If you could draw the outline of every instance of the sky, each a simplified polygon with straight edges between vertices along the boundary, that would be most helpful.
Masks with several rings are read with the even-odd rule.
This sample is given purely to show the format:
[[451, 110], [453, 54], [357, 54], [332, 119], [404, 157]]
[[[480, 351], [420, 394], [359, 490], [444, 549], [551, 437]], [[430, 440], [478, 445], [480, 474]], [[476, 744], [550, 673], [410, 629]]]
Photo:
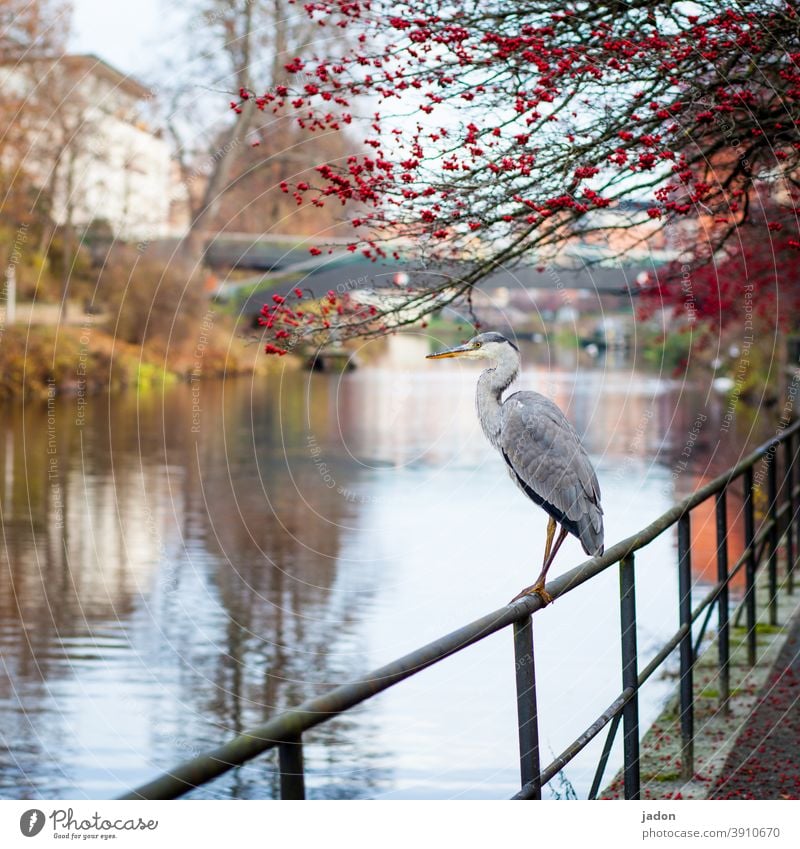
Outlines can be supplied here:
[[[190, 122], [194, 134], [204, 125], [205, 131], [216, 132], [219, 119], [227, 116], [228, 95], [215, 90], [210, 95], [207, 87], [208, 69], [191, 49], [191, 18], [187, 21], [186, 10], [191, 7], [191, 0], [72, 0], [72, 36], [67, 44], [70, 52], [94, 54], [122, 72], [133, 76], [158, 92], [168, 75], [185, 72], [197, 88]], [[181, 124], [180, 112], [175, 123]]]
[[79, 53], [93, 53], [125, 73], [144, 74], [152, 70], [154, 53], [164, 45], [164, 34], [161, 27], [164, 0], [73, 0], [73, 35], [70, 42], [70, 50]]

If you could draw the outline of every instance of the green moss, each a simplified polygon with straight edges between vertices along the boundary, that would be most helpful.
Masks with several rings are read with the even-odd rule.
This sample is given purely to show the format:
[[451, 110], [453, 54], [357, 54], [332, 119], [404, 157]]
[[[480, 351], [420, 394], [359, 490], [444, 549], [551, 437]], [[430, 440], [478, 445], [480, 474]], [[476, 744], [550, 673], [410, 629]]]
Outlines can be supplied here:
[[667, 782], [678, 781], [681, 777], [679, 772], [661, 772], [657, 773], [642, 773], [642, 779], [646, 781]]
[[173, 373], [167, 371], [164, 367], [144, 362], [140, 362], [136, 370], [134, 383], [139, 391], [145, 391], [153, 388], [157, 388], [177, 381], [177, 376]]
[[673, 332], [665, 335], [651, 331], [644, 330], [639, 332], [639, 350], [645, 363], [662, 371], [670, 372], [689, 361], [692, 344], [692, 335], [688, 332]]
[[[758, 622], [755, 627], [756, 635], [772, 635], [781, 633], [785, 630], [784, 626]], [[739, 638], [744, 640], [748, 633], [748, 629], [743, 626], [738, 627], [732, 627], [730, 630], [731, 637]]]
[[579, 341], [579, 337], [574, 327], [560, 327], [560, 328], [550, 335], [549, 341], [561, 347], [574, 348], [578, 347]]

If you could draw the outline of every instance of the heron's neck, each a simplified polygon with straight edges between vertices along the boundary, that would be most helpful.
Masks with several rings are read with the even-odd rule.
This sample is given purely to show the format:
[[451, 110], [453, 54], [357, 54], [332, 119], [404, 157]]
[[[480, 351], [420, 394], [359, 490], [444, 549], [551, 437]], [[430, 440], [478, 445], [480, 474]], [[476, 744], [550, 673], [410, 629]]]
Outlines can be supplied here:
[[498, 447], [501, 427], [502, 394], [510, 385], [518, 375], [519, 367], [519, 359], [510, 357], [498, 363], [495, 367], [485, 370], [479, 377], [476, 396], [476, 403], [478, 415], [483, 431], [490, 442], [494, 447]]

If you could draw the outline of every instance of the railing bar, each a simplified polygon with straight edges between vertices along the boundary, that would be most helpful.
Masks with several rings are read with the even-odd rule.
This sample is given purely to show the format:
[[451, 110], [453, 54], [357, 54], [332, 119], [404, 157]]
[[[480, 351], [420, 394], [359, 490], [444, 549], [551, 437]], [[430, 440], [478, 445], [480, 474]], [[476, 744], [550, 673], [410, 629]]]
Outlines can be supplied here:
[[792, 550], [792, 561], [788, 556], [789, 553], [787, 545], [786, 589], [788, 594], [794, 594], [795, 586], [795, 568], [800, 557], [800, 503], [796, 503], [793, 507], [793, 511], [787, 520], [789, 523], [798, 523], [795, 528], [793, 533]]
[[765, 458], [769, 461], [768, 470], [768, 511], [771, 521], [769, 536], [768, 572], [769, 590], [769, 598], [768, 605], [770, 626], [778, 625], [777, 567], [779, 532], [779, 523], [777, 513], [778, 490], [777, 481], [777, 450], [767, 454]]
[[548, 782], [588, 744], [608, 723], [621, 714], [625, 707], [636, 694], [636, 689], [630, 688], [625, 690], [609, 708], [545, 769], [542, 772], [542, 784]]
[[[195, 783], [191, 778], [182, 778], [177, 770], [186, 767], [190, 767], [198, 760], [204, 761], [203, 755], [175, 769], [171, 775], [165, 776], [167, 780], [163, 783], [168, 786], [162, 788], [160, 778], [150, 783], [157, 786], [152, 792], [165, 792], [174, 790], [179, 782], [183, 785], [175, 796], [181, 795], [190, 791], [204, 781], [199, 776]], [[638, 681], [640, 686], [653, 674], [661, 664], [677, 647], [685, 632], [686, 628], [680, 628], [664, 645], [661, 649], [641, 672]], [[234, 762], [222, 760], [218, 761], [214, 760], [218, 755], [219, 749], [208, 756], [209, 764], [203, 763], [198, 765], [198, 774], [201, 767], [213, 773], [212, 778], [220, 775], [240, 764]], [[269, 724], [280, 730], [286, 726], [285, 718], [290, 717], [296, 720], [298, 724], [308, 717], [309, 711], [301, 711], [302, 706], [279, 716]], [[265, 751], [277, 745], [279, 741], [275, 738], [268, 739], [264, 735], [256, 737], [254, 732], [248, 735], [241, 735], [242, 738], [246, 737], [254, 741], [253, 745], [257, 743]], [[720, 588], [715, 586], [692, 614], [692, 623], [696, 620], [708, 604], [712, 603]], [[313, 715], [314, 722], [301, 726], [303, 729], [312, 727], [341, 712], [329, 710], [326, 714]], [[318, 697], [305, 704], [320, 703], [326, 700], [331, 700], [340, 691], [354, 685], [345, 685], [324, 696]], [[146, 785], [131, 794], [128, 798], [152, 798], [142, 793], [151, 786]], [[406, 659], [402, 659], [379, 670], [387, 675], [391, 667], [399, 664]], [[238, 742], [241, 738], [237, 738], [220, 748], [229, 750], [233, 748], [232, 744]], [[744, 564], [743, 559], [731, 573], [731, 579]], [[174, 798], [171, 796], [153, 796], [153, 798]], [[418, 669], [422, 669], [432, 665], [433, 661], [425, 666], [419, 666]], [[376, 692], [379, 692], [391, 685], [377, 688]], [[495, 630], [507, 627], [507, 622]], [[376, 680], [369, 683], [374, 684], [378, 683], [376, 675]], [[246, 757], [240, 762], [244, 762], [250, 758]], [[437, 642], [444, 642], [445, 638]], [[429, 644], [430, 648], [435, 644]], [[357, 685], [361, 682], [353, 682]]]
[[501, 630], [526, 615], [526, 608], [538, 609], [542, 603], [538, 596], [531, 596], [523, 602], [503, 607], [356, 680], [337, 687], [328, 693], [313, 698], [236, 737], [212, 751], [187, 761], [122, 798], [175, 798], [274, 747], [283, 741], [316, 726], [484, 638]]
[[278, 745], [280, 780], [280, 799], [300, 800], [305, 799], [305, 789], [303, 751], [301, 737], [297, 736], [294, 740], [283, 742]]
[[[786, 559], [787, 593], [792, 596], [794, 589], [794, 547], [796, 535], [794, 508], [794, 479], [795, 457], [793, 443], [795, 439], [789, 438], [785, 443], [785, 477], [784, 484], [787, 494], [787, 500], [788, 516], [786, 524], [786, 547], [787, 555]], [[797, 544], [800, 546], [800, 539]]]
[[789, 510], [789, 503], [785, 503], [777, 509], [775, 514], [776, 518], [781, 519], [786, 513], [788, 516]]
[[[693, 611], [692, 619], [693, 623], [707, 606], [714, 603], [723, 589], [723, 585], [719, 582], [713, 585], [709, 592]], [[753, 540], [756, 546], [756, 559], [757, 563], [761, 561], [768, 541], [769, 522], [765, 522]], [[746, 546], [742, 553], [728, 574], [728, 585], [747, 564], [747, 559], [750, 549]]]
[[[789, 575], [788, 580], [789, 592], [794, 592], [794, 575], [798, 557], [800, 557], [800, 509], [792, 509], [790, 521], [794, 521], [794, 538], [795, 546], [794, 557], [789, 561], [788, 568]], [[796, 449], [791, 450], [792, 456], [792, 482], [796, 475], [797, 460], [800, 455], [800, 438], [795, 434], [790, 434], [787, 440], [788, 444], [796, 443]], [[800, 479], [796, 485], [791, 486], [792, 502], [800, 497]]]
[[692, 589], [690, 515], [687, 511], [679, 520], [678, 531], [679, 616], [681, 625], [689, 626], [680, 643], [680, 717], [681, 739], [681, 775], [684, 780], [691, 780], [694, 773], [694, 716], [693, 671], [694, 661], [691, 628], [691, 587]]
[[[692, 620], [694, 622], [707, 606], [714, 603], [724, 588], [722, 583], [718, 582], [713, 586], [709, 592], [697, 606], [693, 611]], [[748, 551], [746, 548], [734, 567], [729, 573], [727, 583], [729, 585], [733, 578], [745, 567]], [[765, 544], [765, 540], [761, 540], [761, 554]]]
[[520, 753], [520, 767], [521, 785], [531, 784], [534, 789], [531, 798], [541, 799], [541, 786], [537, 705], [532, 616], [528, 616], [524, 621], [514, 623], [514, 645], [516, 676], [518, 722], [518, 730]]
[[[768, 532], [772, 525], [771, 521], [767, 518], [760, 527], [759, 532], [756, 536], [756, 540], [762, 538], [762, 533]], [[784, 504], [775, 511], [775, 517], [778, 519], [783, 518], [784, 514], [788, 514], [789, 510], [789, 504]]]
[[607, 736], [601, 756], [589, 794], [588, 798], [591, 800], [596, 798], [599, 791], [601, 782], [619, 725], [621, 721], [621, 713], [617, 712], [615, 715]]
[[[661, 649], [644, 668], [638, 676], [636, 690], [640, 689], [652, 675], [678, 646], [691, 627], [707, 607], [715, 601], [725, 587], [721, 581], [714, 586], [693, 611], [689, 623], [683, 626], [663, 645]], [[599, 724], [592, 734], [574, 751], [573, 758], [609, 721], [608, 714], [614, 713], [614, 721], [609, 731], [609, 736], [604, 747], [605, 761], [609, 756], [618, 725], [622, 718], [621, 712], [625, 704], [634, 691], [623, 692], [596, 722]], [[571, 750], [571, 746], [542, 771], [542, 787], [569, 762], [562, 759]], [[728, 575], [728, 583], [745, 565], [746, 552], [744, 552]], [[599, 763], [593, 788], [603, 779]], [[594, 728], [594, 724], [575, 742], [576, 744]], [[515, 798], [527, 798], [518, 794]], [[595, 798], [590, 791], [589, 799]], [[600, 757], [604, 769], [606, 764]]]
[[757, 563], [754, 545], [754, 515], [753, 492], [753, 478], [752, 469], [748, 468], [743, 475], [744, 495], [744, 522], [745, 544], [749, 552], [745, 568], [746, 582], [744, 605], [746, 616], [748, 663], [751, 668], [756, 663], [756, 573]]
[[[741, 615], [745, 612], [748, 599], [746, 591], [735, 610], [735, 614], [734, 627], [740, 627]], [[765, 534], [758, 544], [755, 557], [756, 563], [756, 569], [761, 562], [768, 542], [768, 538]], [[744, 558], [731, 573], [731, 579], [743, 566], [747, 570], [749, 558], [749, 548], [745, 548], [743, 556]]]
[[[644, 682], [679, 644], [688, 631], [689, 626], [695, 622], [706, 608], [710, 604], [715, 600], [720, 590], [720, 586], [716, 585], [693, 611], [688, 625], [680, 627], [675, 633], [664, 645], [640, 674], [639, 679], [639, 686]], [[735, 572], [731, 571], [730, 578], [734, 577]]]
[[[576, 744], [580, 743], [570, 758], [583, 749], [609, 721], [610, 714], [614, 714], [613, 719], [593, 783], [594, 796], [590, 790], [589, 799], [595, 798], [613, 743], [622, 716], [621, 712], [627, 702], [643, 685], [677, 647], [690, 626], [688, 625], [678, 630], [651, 660], [638, 676], [636, 689], [625, 690], [611, 705], [603, 715], [561, 755], [542, 771], [542, 785], [546, 784], [567, 762], [562, 759]], [[693, 619], [702, 611], [697, 611]]]
[[[676, 523], [684, 512], [690, 510], [733, 482], [758, 461], [769, 447], [776, 443], [780, 443], [800, 429], [800, 419], [778, 436], [764, 443], [753, 451], [735, 467], [721, 475], [685, 498], [641, 531], [607, 549], [601, 558], [592, 558], [551, 583], [556, 592], [563, 594], [619, 560], [629, 552], [638, 550]], [[549, 584], [547, 589], [553, 595]]]
[[[701, 612], [709, 604], [714, 602], [723, 588], [722, 584], [718, 582], [713, 587], [709, 594], [703, 599], [695, 610], [695, 614]], [[735, 565], [730, 571], [728, 577], [728, 585], [746, 565], [749, 552], [749, 548], [745, 548]], [[758, 562], [761, 558], [766, 544], [766, 537], [759, 540], [757, 536], [756, 540], [759, 545], [756, 551], [756, 558]]]
[[787, 558], [787, 590], [792, 594], [794, 593], [795, 583], [795, 568], [800, 558], [800, 502], [794, 505], [794, 511], [789, 520], [796, 523], [794, 535], [794, 554], [793, 561], [790, 565]]
[[680, 644], [682, 640], [690, 629], [691, 622], [689, 625], [682, 626], [662, 648], [654, 657], [640, 674], [638, 679], [640, 687], [658, 668], [666, 659]]
[[730, 682], [729, 584], [730, 580], [728, 559], [727, 498], [727, 490], [723, 490], [717, 495], [716, 508], [717, 555], [717, 578], [721, 587], [718, 597], [718, 633], [717, 637], [719, 674], [719, 706], [722, 711], [729, 712]]
[[[591, 734], [573, 754], [577, 754], [607, 724], [610, 713], [615, 715], [604, 750], [608, 749], [609, 755], [618, 725], [622, 718], [621, 710], [634, 693], [639, 690], [676, 648], [689, 629], [692, 623], [681, 628], [671, 637], [638, 675], [636, 689], [624, 690], [590, 728], [574, 742], [573, 746], [580, 741], [594, 729]], [[542, 771], [542, 786], [550, 780], [568, 761], [562, 762], [563, 755], [570, 750], [572, 745]], [[692, 622], [698, 617], [702, 610], [698, 610], [693, 613]], [[597, 780], [602, 780], [602, 770]], [[590, 792], [589, 799], [593, 798]], [[595, 723], [600, 723], [596, 728]], [[607, 761], [608, 754], [604, 757]]]
[[638, 716], [638, 669], [636, 609], [635, 602], [635, 568], [634, 555], [632, 552], [620, 562], [620, 609], [621, 631], [622, 675], [623, 690], [634, 689], [634, 696], [627, 701], [623, 709], [624, 783], [625, 799], [638, 799], [640, 795], [639, 717]]
[[[396, 684], [540, 609], [543, 605], [538, 595], [530, 595], [512, 605], [507, 605], [354, 681], [341, 685], [328, 693], [311, 699], [230, 740], [221, 746], [182, 763], [120, 798], [126, 799], [176, 798], [242, 764], [284, 741], [353, 707]], [[771, 439], [755, 449], [735, 466], [684, 499], [637, 533], [610, 547], [602, 556], [590, 558], [552, 581], [546, 588], [554, 598], [561, 596], [618, 562], [627, 554], [642, 548], [678, 521], [683, 513], [714, 495], [753, 466], [773, 444], [782, 443], [800, 430], [800, 419], [783, 431], [779, 437]]]
[[[544, 769], [541, 774], [541, 787], [552, 779], [567, 764], [589, 744], [610, 721], [614, 729], [614, 722], [618, 724], [621, 717], [620, 713], [629, 699], [635, 695], [635, 690], [631, 688], [623, 692], [585, 731]], [[533, 782], [523, 786], [520, 791], [511, 799], [530, 799], [534, 788]]]
[[705, 617], [694, 643], [693, 652], [694, 657], [698, 654], [699, 648], [705, 635], [711, 617], [714, 611], [713, 604], [708, 606]]

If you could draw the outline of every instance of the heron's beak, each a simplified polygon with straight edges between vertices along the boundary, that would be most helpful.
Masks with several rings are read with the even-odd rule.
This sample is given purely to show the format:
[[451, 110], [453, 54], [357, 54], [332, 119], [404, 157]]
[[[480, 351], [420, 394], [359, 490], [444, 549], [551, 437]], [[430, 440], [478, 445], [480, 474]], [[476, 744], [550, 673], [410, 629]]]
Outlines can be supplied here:
[[457, 357], [471, 351], [472, 349], [468, 344], [463, 345], [447, 349], [427, 355], [425, 359], [439, 359]]

